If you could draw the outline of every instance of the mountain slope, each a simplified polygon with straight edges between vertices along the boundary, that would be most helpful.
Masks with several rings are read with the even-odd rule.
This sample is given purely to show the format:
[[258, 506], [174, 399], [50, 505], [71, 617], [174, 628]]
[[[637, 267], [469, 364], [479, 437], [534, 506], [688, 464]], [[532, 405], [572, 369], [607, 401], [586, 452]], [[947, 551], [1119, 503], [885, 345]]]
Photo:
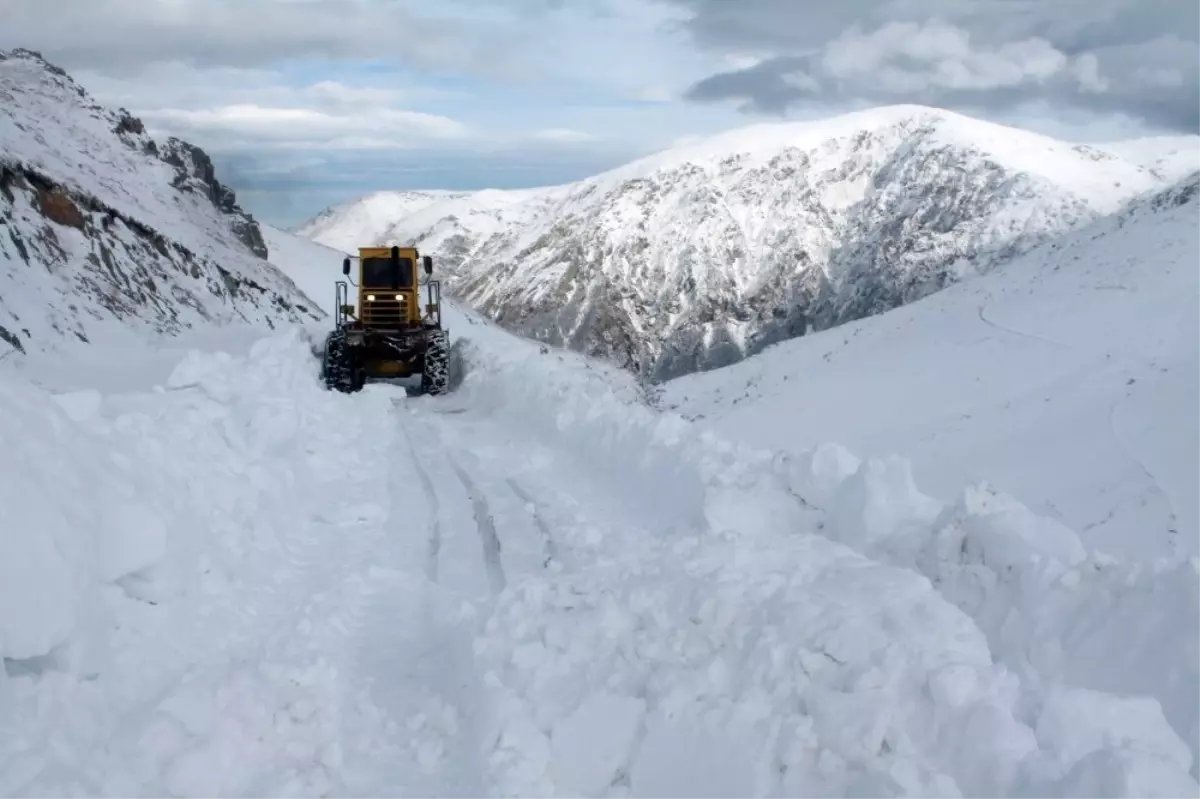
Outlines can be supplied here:
[[1100, 145], [1099, 149], [1105, 150], [1134, 163], [1147, 167], [1169, 181], [1181, 180], [1200, 166], [1200, 135], [1178, 135], [1146, 137]]
[[347, 252], [319, 244], [310, 240], [266, 224], [259, 224], [264, 240], [269, 250], [268, 261], [277, 269], [293, 281], [314, 306], [331, 315], [334, 302], [335, 283], [342, 278], [341, 266]]
[[1200, 314], [1198, 172], [1178, 185], [1134, 204], [1129, 210], [1033, 250], [989, 274], [880, 316], [781, 344], [734, 366], [673, 381], [663, 387], [662, 402], [725, 433], [762, 444], [803, 449], [833, 439], [867, 455], [901, 452], [913, 459], [918, 480], [944, 497], [957, 491], [965, 477], [985, 477], [1031, 505], [1081, 531], [1088, 543], [1127, 557], [1153, 558], [1173, 553], [1197, 554], [1198, 429], [1196, 421]]
[[266, 262], [268, 252], [257, 223], [238, 207], [234, 193], [217, 180], [210, 159], [198, 148], [173, 138], [161, 143], [147, 135], [139, 119], [98, 106], [71, 78], [33, 52], [19, 50], [0, 53], [0, 340], [0, 349], [42, 350], [72, 339], [87, 341], [137, 330], [170, 334], [197, 324], [249, 323], [266, 326], [321, 317], [295, 285]]
[[[1162, 175], [1109, 153], [933, 109], [898, 105], [821, 121], [755, 126], [670, 150], [575, 184], [533, 191], [446, 198], [374, 233], [381, 243], [413, 241], [433, 252], [451, 274], [447, 288], [510, 329], [607, 358], [659, 379], [733, 362], [778, 340], [887, 310], [938, 289], [964, 274], [982, 271], [1035, 243], [1116, 210], [1134, 195], [1166, 185]], [[336, 225], [313, 233], [326, 244], [338, 240]]]
[[418, 191], [385, 191], [374, 193], [327, 209], [293, 229], [292, 233], [350, 253], [362, 246], [371, 246], [394, 221], [404, 218], [428, 206], [447, 199], [465, 196], [464, 192]]

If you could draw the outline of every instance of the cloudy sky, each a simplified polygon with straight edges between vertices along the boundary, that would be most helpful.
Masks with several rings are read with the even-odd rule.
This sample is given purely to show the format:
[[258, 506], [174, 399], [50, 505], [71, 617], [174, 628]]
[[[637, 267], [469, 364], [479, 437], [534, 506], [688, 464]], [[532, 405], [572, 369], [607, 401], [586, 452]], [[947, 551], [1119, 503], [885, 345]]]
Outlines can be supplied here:
[[522, 187], [576, 180], [682, 139], [768, 119], [807, 119], [876, 104], [917, 101], [1083, 141], [1200, 129], [1197, 31], [1200, 25], [1197, 0], [528, 0], [0, 0], [0, 47], [28, 46], [67, 69], [102, 102], [126, 106], [154, 131], [179, 135], [207, 148], [245, 206], [265, 220], [289, 226], [336, 202], [376, 189]]

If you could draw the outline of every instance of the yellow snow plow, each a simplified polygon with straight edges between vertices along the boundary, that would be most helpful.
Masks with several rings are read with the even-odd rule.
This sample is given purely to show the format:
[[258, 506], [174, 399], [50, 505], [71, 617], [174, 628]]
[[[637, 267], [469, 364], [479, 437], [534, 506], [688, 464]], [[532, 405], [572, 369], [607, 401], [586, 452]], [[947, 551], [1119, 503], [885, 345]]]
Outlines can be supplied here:
[[[359, 247], [357, 259], [347, 257], [343, 263], [343, 273], [357, 289], [357, 303], [349, 303], [349, 286], [346, 280], [337, 281], [335, 287], [335, 329], [326, 337], [322, 362], [322, 375], [328, 389], [349, 393], [360, 390], [368, 378], [402, 378], [421, 375], [421, 393], [443, 394], [448, 386], [449, 337], [442, 327], [439, 281], [427, 278], [432, 274], [433, 262], [429, 255], [421, 257], [416, 247]], [[356, 284], [351, 277], [353, 259], [358, 261]]]

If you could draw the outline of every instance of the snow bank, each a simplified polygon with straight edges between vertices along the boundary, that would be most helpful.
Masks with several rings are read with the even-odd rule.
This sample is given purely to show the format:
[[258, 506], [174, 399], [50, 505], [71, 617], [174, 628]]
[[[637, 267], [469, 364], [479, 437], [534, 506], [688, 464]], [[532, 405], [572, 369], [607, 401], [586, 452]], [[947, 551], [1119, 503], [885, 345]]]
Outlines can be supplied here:
[[[235, 555], [246, 546], [240, 523], [251, 508], [283, 525], [296, 516], [292, 499], [297, 465], [286, 462], [284, 445], [314, 422], [309, 415], [337, 398], [320, 390], [307, 340], [295, 333], [259, 341], [246, 358], [192, 351], [155, 393], [104, 397], [91, 390], [55, 395], [10, 372], [0, 382], [0, 656], [20, 660], [53, 655], [56, 665], [72, 670], [101, 668], [94, 659], [79, 660], [74, 654], [98, 655], [103, 649], [102, 586], [115, 584], [140, 599], [157, 603], [186, 592], [212, 589], [198, 581], [198, 559], [224, 550]], [[221, 572], [203, 564], [210, 577]]]
[[[799, 524], [799, 508], [769, 468], [772, 455], [736, 446], [698, 429], [678, 416], [660, 413], [645, 403], [642, 388], [627, 372], [572, 352], [534, 344], [457, 310], [450, 320], [454, 345], [466, 364], [458, 395], [474, 408], [487, 408], [551, 446], [577, 454], [587, 463], [588, 473], [615, 482], [626, 497], [662, 526], [687, 530], [714, 526], [721, 532], [772, 530], [791, 525], [780, 523], [779, 513]], [[761, 504], [757, 518], [748, 517], [744, 491], [756, 494]]]
[[[483, 408], [562, 452], [571, 452], [670, 533], [608, 566], [573, 574], [525, 579], [506, 591], [478, 647], [500, 706], [492, 764], [500, 789], [508, 793], [759, 794], [763, 793], [996, 795], [1096, 789], [1123, 795], [1195, 794], [1194, 755], [1179, 739], [1195, 726], [1195, 627], [1162, 620], [1196, 612], [1194, 567], [1137, 577], [1084, 552], [1075, 534], [979, 487], [948, 508], [917, 491], [904, 459], [860, 461], [837, 446], [796, 455], [741, 448], [648, 407], [628, 376], [568, 353], [538, 347], [464, 315], [452, 321], [467, 368], [457, 401]], [[1117, 633], [1142, 616], [1154, 644], [1097, 664], [1092, 658], [1128, 645]], [[1189, 599], [1188, 606], [1164, 608], [1137, 586]], [[583, 750], [605, 754], [585, 769], [574, 766]], [[1133, 707], [1136, 724], [1113, 727]], [[1156, 656], [1157, 664], [1128, 662]]]
[[379, 713], [363, 698], [367, 685], [345, 681], [348, 624], [365, 588], [355, 569], [372, 555], [388, 514], [387, 461], [395, 447], [392, 397], [370, 390], [352, 398], [325, 391], [317, 379], [318, 363], [301, 331], [258, 340], [243, 356], [193, 350], [155, 390], [107, 395], [84, 391], [54, 395], [8, 373], [0, 382], [0, 713], [0, 794], [320, 795], [338, 787], [355, 794], [353, 762], [373, 755], [359, 740], [382, 741]]
[[[909, 462], [899, 458], [871, 459], [861, 463], [840, 447], [826, 446], [787, 461], [792, 489], [813, 506], [828, 511], [822, 534], [851, 545], [868, 556], [924, 573], [942, 595], [972, 617], [987, 637], [995, 659], [1024, 677], [1029, 687], [1067, 685], [1154, 698], [1173, 729], [1191, 748], [1184, 767], [1196, 775], [1200, 694], [1200, 588], [1196, 560], [1161, 560], [1152, 564], [1124, 563], [1101, 552], [1087, 552], [1075, 532], [1051, 519], [1037, 516], [1021, 503], [983, 483], [966, 487], [956, 501], [945, 506], [919, 493], [913, 482]], [[1039, 698], [1030, 695], [1030, 712], [1036, 714]], [[1120, 700], [1095, 692], [1096, 702]]]
[[[166, 532], [160, 508], [153, 500], [142, 505], [134, 500], [139, 475], [127, 449], [107, 452], [88, 429], [72, 420], [45, 392], [20, 383], [0, 381], [0, 656], [7, 659], [27, 659], [45, 655], [70, 639], [77, 630], [99, 631], [103, 622], [93, 617], [97, 607], [95, 585], [112, 580], [155, 562], [162, 554]], [[79, 666], [87, 668], [77, 657], [94, 655], [94, 642], [81, 635], [71, 656]], [[75, 396], [70, 404], [81, 413], [99, 397]]]

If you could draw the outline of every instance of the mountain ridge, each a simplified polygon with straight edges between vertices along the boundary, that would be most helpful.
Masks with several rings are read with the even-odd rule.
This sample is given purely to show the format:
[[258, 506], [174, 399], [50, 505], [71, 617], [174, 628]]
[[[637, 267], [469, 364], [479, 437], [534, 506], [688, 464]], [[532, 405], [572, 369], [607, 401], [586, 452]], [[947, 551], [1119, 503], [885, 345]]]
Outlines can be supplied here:
[[[419, 209], [374, 231], [359, 229], [358, 244], [416, 243], [439, 258], [448, 291], [514, 331], [615, 361], [655, 381], [740, 360], [771, 343], [896, 307], [1011, 257], [1048, 238], [1119, 210], [1131, 198], [1167, 185], [1167, 176], [1104, 148], [1070, 143], [939, 109], [902, 104], [811, 122], [772, 123], [735, 130], [654, 154], [577, 183], [534, 189], [425, 197]], [[298, 229], [322, 244], [349, 243], [336, 227], [309, 222]], [[342, 218], [355, 218], [353, 202], [337, 206]]]

